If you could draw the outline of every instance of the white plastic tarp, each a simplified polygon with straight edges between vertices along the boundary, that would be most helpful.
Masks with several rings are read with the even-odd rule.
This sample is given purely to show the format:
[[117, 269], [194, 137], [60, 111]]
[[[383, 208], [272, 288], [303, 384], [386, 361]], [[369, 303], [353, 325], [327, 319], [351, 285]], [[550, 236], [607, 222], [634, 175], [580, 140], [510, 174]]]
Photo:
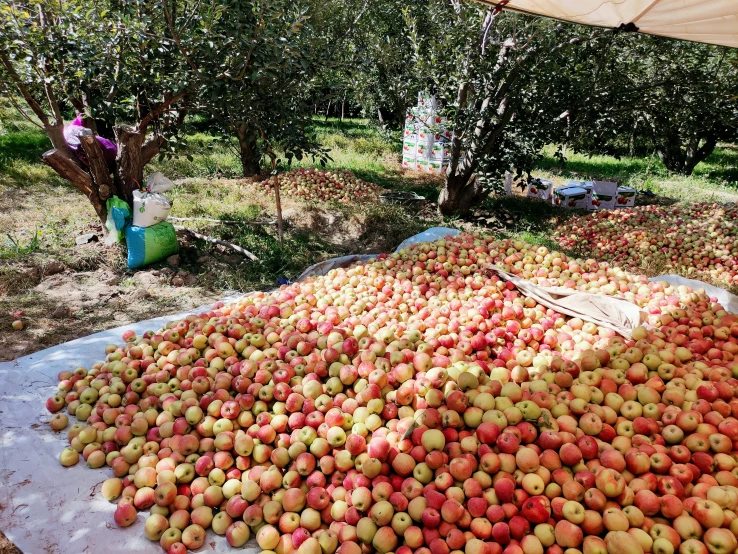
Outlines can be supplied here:
[[[55, 434], [48, 425], [50, 415], [45, 408], [45, 400], [56, 391], [58, 371], [90, 366], [104, 357], [105, 346], [111, 343], [122, 344], [121, 333], [132, 328], [137, 334], [160, 329], [168, 321], [179, 319], [188, 314], [209, 311], [211, 307], [202, 307], [186, 313], [162, 317], [101, 332], [25, 356], [13, 362], [0, 363], [0, 530], [26, 554], [127, 554], [134, 552], [145, 554], [161, 554], [161, 547], [144, 536], [143, 527], [148, 512], [139, 512], [137, 523], [127, 528], [118, 528], [113, 522], [114, 503], [109, 503], [100, 496], [100, 486], [105, 479], [112, 477], [109, 469], [89, 469], [82, 459], [76, 466], [64, 468], [59, 464], [58, 455], [67, 444], [66, 436]], [[224, 552], [232, 550], [224, 538], [208, 532], [205, 544], [198, 552]], [[242, 552], [255, 554], [261, 551], [253, 538]]]
[[695, 290], [702, 289], [710, 296], [716, 298], [726, 311], [733, 313], [738, 314], [738, 296], [734, 295], [723, 289], [698, 280], [690, 279], [677, 275], [671, 274], [654, 277], [648, 280], [655, 282], [664, 281], [672, 285], [677, 286], [685, 285]]
[[[119, 528], [111, 522], [116, 505], [106, 502], [99, 494], [101, 483], [111, 475], [108, 469], [91, 470], [82, 461], [76, 466], [67, 469], [60, 466], [58, 456], [67, 443], [66, 438], [56, 434], [47, 426], [50, 416], [45, 407], [45, 400], [56, 391], [58, 371], [90, 366], [102, 358], [105, 346], [111, 343], [120, 344], [122, 331], [132, 329], [138, 334], [162, 328], [168, 321], [179, 319], [188, 314], [210, 311], [210, 307], [202, 307], [185, 313], [157, 318], [109, 330], [40, 351], [11, 362], [0, 363], [0, 530], [26, 554], [127, 554], [132, 551], [147, 554], [160, 554], [161, 547], [145, 538], [142, 527], [148, 512], [139, 513], [137, 523], [127, 528]], [[677, 276], [662, 276], [653, 280], [684, 280], [675, 283], [704, 289], [715, 296], [731, 311], [738, 313], [738, 299], [724, 296], [727, 292], [698, 281], [685, 280]], [[408, 239], [399, 248], [412, 244], [458, 234], [456, 229], [434, 228]], [[198, 552], [226, 552], [231, 550], [224, 538], [208, 532], [205, 544]], [[372, 256], [356, 256], [339, 259], [341, 267]], [[252, 538], [243, 552], [255, 554], [261, 550]], [[334, 258], [314, 268], [315, 274], [325, 274], [329, 262], [336, 264]]]
[[738, 1], [734, 0], [508, 0], [476, 0], [485, 4], [498, 6], [527, 13], [598, 27], [615, 28], [631, 24], [640, 32], [648, 34], [738, 48]]

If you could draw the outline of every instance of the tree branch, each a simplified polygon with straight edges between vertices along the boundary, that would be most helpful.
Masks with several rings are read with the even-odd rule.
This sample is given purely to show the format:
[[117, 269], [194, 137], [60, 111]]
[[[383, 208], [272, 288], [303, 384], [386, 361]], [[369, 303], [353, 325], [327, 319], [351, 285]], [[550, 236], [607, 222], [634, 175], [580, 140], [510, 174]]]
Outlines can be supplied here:
[[186, 62], [195, 73], [199, 73], [199, 70], [189, 57], [182, 45], [178, 33], [175, 31], [174, 24], [170, 15], [166, 0], [162, 0], [162, 5], [165, 19], [173, 40]]
[[101, 201], [105, 202], [111, 196], [113, 189], [113, 183], [110, 174], [110, 170], [106, 161], [100, 144], [94, 135], [91, 133], [84, 135], [79, 135], [81, 146], [86, 156], [94, 182], [97, 186], [97, 192]]
[[42, 154], [42, 161], [54, 169], [60, 175], [71, 183], [76, 188], [89, 196], [92, 192], [92, 180], [89, 174], [87, 173], [74, 163], [58, 150], [52, 149]]
[[146, 127], [157, 117], [163, 113], [172, 105], [179, 101], [186, 95], [186, 91], [181, 91], [168, 99], [166, 99], [157, 107], [149, 111], [148, 114], [141, 118], [141, 120], [138, 125], [138, 131], [145, 131]]
[[10, 78], [28, 105], [36, 115], [45, 127], [49, 127], [50, 123], [47, 115], [43, 109], [30, 93], [26, 87], [18, 74], [15, 70], [10, 61], [5, 50], [0, 50], [0, 61], [7, 72]]
[[162, 136], [158, 135], [146, 141], [143, 145], [141, 149], [141, 155], [142, 165], [144, 166], [149, 163], [150, 160], [159, 153], [161, 145], [167, 140]]

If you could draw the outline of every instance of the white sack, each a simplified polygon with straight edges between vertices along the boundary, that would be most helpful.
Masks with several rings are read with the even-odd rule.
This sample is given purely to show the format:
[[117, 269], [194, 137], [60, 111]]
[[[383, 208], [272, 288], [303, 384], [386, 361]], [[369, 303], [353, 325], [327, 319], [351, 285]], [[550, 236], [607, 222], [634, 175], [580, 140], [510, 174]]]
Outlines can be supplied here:
[[540, 287], [523, 278], [512, 275], [494, 265], [490, 267], [504, 280], [512, 282], [524, 295], [533, 298], [539, 303], [560, 313], [579, 318], [613, 330], [626, 338], [631, 338], [633, 329], [646, 324], [647, 314], [636, 305], [620, 298], [577, 291], [561, 287]]
[[723, 289], [698, 280], [690, 279], [674, 274], [667, 274], [648, 279], [653, 282], [664, 281], [672, 285], [677, 286], [685, 285], [693, 289], [703, 289], [707, 295], [717, 298], [718, 302], [722, 305], [725, 310], [734, 314], [738, 314], [738, 296], [734, 295]]

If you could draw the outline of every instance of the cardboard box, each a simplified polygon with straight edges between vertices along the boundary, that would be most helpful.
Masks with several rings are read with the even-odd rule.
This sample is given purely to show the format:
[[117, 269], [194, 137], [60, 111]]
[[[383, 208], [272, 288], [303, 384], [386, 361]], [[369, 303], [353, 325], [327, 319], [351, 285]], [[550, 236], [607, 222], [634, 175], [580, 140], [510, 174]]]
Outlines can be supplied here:
[[569, 209], [586, 209], [587, 204], [586, 203], [587, 193], [585, 189], [581, 187], [561, 187], [553, 191], [552, 201], [553, 205]]
[[542, 200], [550, 200], [553, 187], [553, 182], [551, 181], [540, 179], [533, 179], [528, 185], [526, 195], [532, 198], [538, 198]]
[[412, 136], [406, 137], [403, 141], [403, 147], [402, 149], [403, 157], [411, 155], [414, 157], [416, 153], [417, 140], [415, 135], [410, 135]]
[[434, 113], [432, 116], [430, 121], [432, 125], [440, 127], [445, 127], [448, 122], [448, 118], [444, 116], [437, 114]]
[[452, 133], [449, 129], [443, 128], [439, 129], [435, 129], [435, 134], [434, 136], [436, 140], [444, 139], [450, 142], [452, 137]]
[[402, 161], [402, 167], [408, 169], [416, 169], [416, 164], [415, 157], [407, 157], [403, 156]]
[[415, 149], [415, 154], [417, 158], [425, 158], [426, 160], [430, 159], [431, 150], [430, 145], [428, 140], [422, 141], [418, 140]]
[[593, 186], [591, 204], [593, 210], [614, 209], [615, 207], [618, 186], [616, 182], [593, 181]]
[[418, 107], [421, 112], [427, 113], [435, 110], [437, 106], [436, 100], [434, 95], [432, 95], [427, 92], [420, 92], [418, 95]]
[[593, 182], [575, 181], [572, 180], [567, 183], [567, 187], [575, 187], [584, 188], [587, 192], [587, 203], [586, 210], [594, 210], [595, 208], [592, 204]]
[[616, 203], [615, 208], [625, 208], [634, 207], [637, 193], [636, 189], [629, 187], [620, 186], [617, 190]]
[[426, 172], [428, 171], [429, 163], [430, 163], [427, 159], [421, 158], [416, 158], [416, 170]]
[[448, 164], [448, 160], [433, 160], [433, 159], [428, 162], [427, 172], [435, 174], [441, 174], [447, 170]]
[[449, 158], [451, 154], [450, 147], [450, 143], [440, 140], [438, 141], [433, 141], [431, 152], [431, 160], [445, 160]]

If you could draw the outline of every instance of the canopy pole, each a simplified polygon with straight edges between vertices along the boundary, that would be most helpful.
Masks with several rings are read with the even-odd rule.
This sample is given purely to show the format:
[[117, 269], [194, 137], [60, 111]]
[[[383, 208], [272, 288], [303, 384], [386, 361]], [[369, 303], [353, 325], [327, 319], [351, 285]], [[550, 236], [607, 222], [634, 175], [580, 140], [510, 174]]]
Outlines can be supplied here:
[[640, 13], [635, 17], [632, 19], [632, 23], [635, 24], [644, 16], [654, 7], [661, 1], [659, 0], [653, 0], [654, 1], [649, 5]]

